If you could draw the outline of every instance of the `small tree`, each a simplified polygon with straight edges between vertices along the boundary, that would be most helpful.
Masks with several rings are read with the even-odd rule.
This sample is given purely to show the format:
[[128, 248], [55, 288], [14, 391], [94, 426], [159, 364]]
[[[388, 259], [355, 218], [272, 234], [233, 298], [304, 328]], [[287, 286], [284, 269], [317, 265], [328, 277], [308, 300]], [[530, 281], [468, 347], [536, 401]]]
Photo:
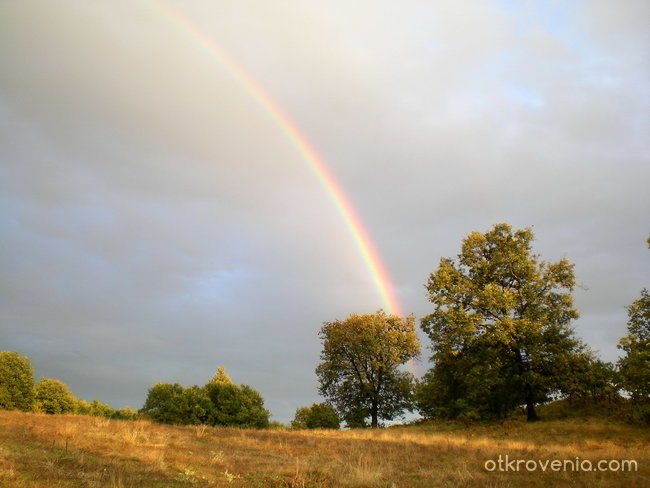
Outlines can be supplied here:
[[574, 356], [563, 368], [566, 373], [560, 379], [560, 387], [558, 393], [558, 398], [564, 397], [568, 399], [569, 404], [573, 404], [574, 400], [578, 400], [584, 403], [590, 403], [606, 401], [613, 402], [620, 399], [615, 379], [615, 371], [613, 365], [596, 358], [590, 350], [583, 354]]
[[325, 322], [319, 334], [323, 342], [322, 361], [316, 370], [320, 385], [319, 392], [334, 405], [349, 426], [361, 426], [369, 416], [371, 427], [377, 427], [380, 419], [392, 420], [406, 409], [413, 408], [411, 395], [414, 382], [412, 374], [397, 369], [419, 354], [419, 343], [415, 330], [413, 317], [402, 318], [379, 311], [374, 314], [360, 315], [353, 314], [343, 321]]
[[266, 428], [269, 423], [269, 413], [264, 407], [264, 401], [260, 394], [248, 385], [236, 386], [225, 372], [224, 367], [219, 367], [217, 371], [209, 383], [205, 385], [204, 389], [214, 408], [208, 423], [215, 425]]
[[290, 424], [291, 428], [296, 430], [303, 429], [307, 429], [307, 421], [310, 416], [311, 412], [311, 407], [301, 407], [296, 410], [294, 417]]
[[340, 429], [340, 419], [334, 407], [327, 403], [312, 403], [311, 407], [304, 407], [297, 409], [294, 418], [290, 425], [292, 429]]
[[486, 233], [473, 232], [464, 240], [457, 260], [443, 258], [427, 284], [429, 299], [434, 305], [434, 312], [422, 319], [422, 329], [432, 340], [434, 368], [427, 375], [419, 393], [419, 404], [442, 416], [490, 416], [501, 417], [518, 405], [526, 404], [528, 421], [537, 420], [535, 405], [546, 400], [563, 386], [563, 378], [569, 373], [566, 368], [576, 355], [584, 354], [584, 346], [574, 335], [569, 322], [579, 315], [573, 307], [571, 293], [575, 283], [572, 264], [566, 258], [554, 263], [540, 261], [539, 256], [531, 253], [532, 231], [528, 229], [513, 231], [508, 224], [498, 224]]
[[77, 407], [78, 401], [72, 394], [64, 383], [56, 379], [42, 378], [35, 388], [35, 399], [36, 407], [42, 412], [49, 414], [57, 414], [74, 413]]
[[640, 298], [636, 300], [627, 308], [628, 314], [627, 335], [620, 340], [618, 346], [626, 354], [617, 362], [621, 385], [631, 396], [633, 400], [645, 402], [650, 401], [650, 295], [647, 289], [642, 289]]
[[0, 351], [0, 409], [28, 411], [32, 409], [34, 402], [34, 382], [32, 366], [28, 357], [21, 356], [16, 352], [4, 351]]
[[100, 402], [95, 399], [90, 403], [83, 400], [77, 400], [76, 412], [81, 415], [95, 416], [100, 417], [112, 418], [115, 412], [115, 410], [109, 406]]
[[180, 384], [156, 383], [149, 389], [145, 403], [140, 412], [153, 420], [157, 422], [169, 424], [186, 424], [191, 423], [190, 418], [198, 417], [185, 408], [186, 403], [185, 390]]
[[205, 388], [197, 386], [191, 386], [183, 389], [177, 414], [180, 420], [178, 423], [195, 425], [202, 424], [209, 424], [214, 414], [215, 408], [211, 402]]
[[240, 411], [237, 417], [237, 425], [245, 427], [258, 428], [260, 429], [269, 427], [269, 420], [270, 412], [264, 408], [264, 401], [260, 393], [255, 390], [250, 386], [242, 384], [240, 387], [240, 396], [241, 406]]
[[185, 388], [179, 384], [158, 383], [150, 388], [145, 403], [140, 412], [157, 422], [184, 425], [209, 424], [214, 414], [214, 407], [204, 388], [193, 386]]

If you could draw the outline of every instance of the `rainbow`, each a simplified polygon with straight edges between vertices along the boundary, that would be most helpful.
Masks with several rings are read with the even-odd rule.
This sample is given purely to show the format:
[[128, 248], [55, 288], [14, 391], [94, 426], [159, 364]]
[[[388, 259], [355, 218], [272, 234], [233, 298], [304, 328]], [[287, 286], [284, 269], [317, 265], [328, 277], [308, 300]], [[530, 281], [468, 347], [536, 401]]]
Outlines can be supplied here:
[[198, 46], [205, 51], [221, 65], [226, 68], [227, 72], [237, 81], [270, 117], [294, 147], [315, 174], [337, 209], [345, 224], [371, 276], [385, 310], [389, 313], [401, 316], [401, 309], [387, 271], [369, 235], [345, 194], [324, 162], [298, 128], [271, 98], [260, 85], [253, 80], [234, 60], [197, 26], [175, 9], [158, 0], [145, 0], [181, 30], [191, 37]]

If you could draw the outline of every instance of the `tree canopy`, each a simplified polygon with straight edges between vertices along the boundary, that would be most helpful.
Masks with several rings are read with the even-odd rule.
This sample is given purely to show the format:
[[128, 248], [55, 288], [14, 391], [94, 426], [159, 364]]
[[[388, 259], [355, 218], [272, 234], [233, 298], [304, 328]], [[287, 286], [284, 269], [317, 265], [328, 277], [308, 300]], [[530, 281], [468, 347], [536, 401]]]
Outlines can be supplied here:
[[377, 427], [380, 419], [391, 420], [413, 406], [411, 396], [414, 379], [411, 374], [397, 369], [419, 354], [420, 348], [415, 329], [413, 317], [402, 318], [379, 311], [373, 314], [359, 315], [353, 314], [343, 321], [324, 322], [319, 334], [323, 343], [321, 363], [316, 370], [320, 385], [319, 392], [334, 405], [349, 426], [364, 426], [369, 416], [371, 427]]
[[575, 285], [573, 266], [566, 258], [555, 262], [543, 262], [532, 251], [533, 234], [531, 229], [514, 230], [503, 222], [485, 233], [473, 232], [464, 239], [458, 259], [443, 258], [427, 282], [428, 297], [434, 306], [433, 312], [422, 319], [421, 328], [431, 338], [434, 367], [427, 374], [418, 392], [418, 403], [423, 414], [431, 416], [456, 417], [460, 416], [501, 417], [518, 405], [526, 404], [528, 420], [537, 420], [535, 405], [548, 399], [550, 394], [561, 389], [567, 375], [580, 364], [588, 353], [580, 341], [574, 336], [569, 322], [579, 316], [573, 305], [571, 293]]

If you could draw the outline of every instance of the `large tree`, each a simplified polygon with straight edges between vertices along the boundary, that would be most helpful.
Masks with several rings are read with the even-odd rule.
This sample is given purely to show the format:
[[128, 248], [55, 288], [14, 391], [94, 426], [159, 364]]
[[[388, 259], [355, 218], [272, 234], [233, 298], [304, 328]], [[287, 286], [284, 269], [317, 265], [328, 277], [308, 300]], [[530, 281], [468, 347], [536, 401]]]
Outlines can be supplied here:
[[338, 410], [349, 426], [363, 426], [369, 416], [371, 427], [377, 427], [380, 419], [391, 420], [412, 406], [411, 396], [414, 379], [411, 374], [397, 369], [419, 354], [420, 349], [413, 317], [402, 318], [380, 311], [373, 314], [359, 315], [353, 314], [343, 321], [324, 322], [319, 334], [323, 343], [321, 363], [316, 370], [320, 385], [319, 390]]
[[5, 351], [0, 351], [0, 409], [4, 409], [11, 410], [16, 409], [26, 411], [32, 410], [34, 400], [34, 382], [32, 366], [28, 357], [20, 356], [17, 352]]
[[550, 394], [561, 390], [566, 382], [562, 379], [582, 363], [587, 351], [573, 333], [570, 322], [578, 316], [573, 304], [571, 293], [575, 284], [573, 266], [566, 258], [555, 262], [543, 262], [532, 250], [533, 233], [530, 229], [514, 230], [507, 224], [501, 222], [485, 233], [473, 232], [464, 239], [458, 259], [443, 258], [427, 282], [428, 297], [434, 306], [433, 312], [422, 319], [421, 328], [432, 340], [433, 368], [426, 376], [417, 396], [422, 413], [453, 417], [461, 415], [501, 417], [518, 405], [526, 404], [528, 421], [537, 420], [535, 405], [548, 399]]

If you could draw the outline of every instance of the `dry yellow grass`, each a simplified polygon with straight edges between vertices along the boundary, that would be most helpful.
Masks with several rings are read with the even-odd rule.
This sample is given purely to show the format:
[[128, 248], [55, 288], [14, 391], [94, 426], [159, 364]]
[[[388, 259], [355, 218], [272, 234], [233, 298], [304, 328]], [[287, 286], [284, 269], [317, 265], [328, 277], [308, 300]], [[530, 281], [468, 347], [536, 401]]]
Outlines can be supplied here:
[[[173, 487], [328, 487], [384, 488], [451, 487], [608, 487], [612, 486], [641, 487], [650, 486], [650, 431], [629, 426], [592, 421], [585, 423], [555, 421], [530, 424], [514, 421], [496, 425], [461, 426], [441, 425], [370, 430], [328, 431], [266, 431], [225, 428], [165, 426], [142, 421], [130, 422], [78, 416], [58, 416], [2, 411], [0, 415], [0, 487], [105, 487], [120, 488]], [[499, 455], [513, 459], [550, 461], [579, 459], [595, 463], [599, 460], [636, 460], [638, 469], [632, 472], [615, 472], [527, 471], [522, 463], [519, 471], [486, 471], [486, 460], [497, 460]]]

